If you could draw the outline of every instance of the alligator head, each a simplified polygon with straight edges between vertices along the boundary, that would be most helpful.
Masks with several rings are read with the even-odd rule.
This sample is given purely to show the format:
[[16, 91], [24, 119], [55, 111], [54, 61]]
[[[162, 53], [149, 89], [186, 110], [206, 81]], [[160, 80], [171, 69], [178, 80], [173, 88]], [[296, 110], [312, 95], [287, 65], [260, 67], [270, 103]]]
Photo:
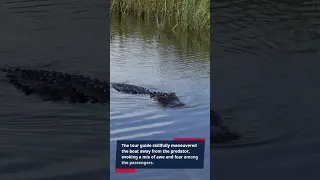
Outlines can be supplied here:
[[210, 130], [211, 136], [211, 143], [225, 143], [237, 140], [241, 137], [238, 133], [231, 130], [222, 123], [222, 119], [215, 111], [211, 110], [210, 110], [211, 128], [211, 132]]
[[185, 104], [181, 102], [179, 98], [177, 97], [175, 93], [169, 93], [157, 92], [153, 92], [151, 93], [150, 94], [150, 98], [152, 98], [156, 101], [160, 103], [162, 105], [168, 107], [180, 107], [185, 105]]

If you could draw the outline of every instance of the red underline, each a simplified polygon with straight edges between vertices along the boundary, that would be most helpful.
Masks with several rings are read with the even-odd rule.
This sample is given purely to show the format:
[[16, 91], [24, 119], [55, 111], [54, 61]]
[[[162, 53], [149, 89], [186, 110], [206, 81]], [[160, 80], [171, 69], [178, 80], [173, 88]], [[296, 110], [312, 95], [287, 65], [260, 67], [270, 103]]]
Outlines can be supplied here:
[[116, 167], [115, 172], [136, 172], [136, 169], [134, 168], [117, 168]]
[[205, 141], [205, 138], [173, 138], [173, 140], [180, 141]]

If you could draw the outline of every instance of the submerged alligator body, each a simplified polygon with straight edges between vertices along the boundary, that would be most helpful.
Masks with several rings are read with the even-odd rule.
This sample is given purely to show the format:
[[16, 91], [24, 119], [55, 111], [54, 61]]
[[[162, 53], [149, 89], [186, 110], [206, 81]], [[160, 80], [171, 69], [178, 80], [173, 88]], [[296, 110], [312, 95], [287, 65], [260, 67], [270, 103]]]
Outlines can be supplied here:
[[[53, 71], [12, 68], [0, 68], [0, 72], [5, 72], [8, 79], [11, 84], [18, 89], [22, 91], [27, 95], [34, 94], [40, 96], [43, 100], [58, 101], [68, 101], [71, 103], [85, 103], [89, 102], [94, 103], [100, 103], [104, 104], [109, 102], [109, 93], [110, 85], [117, 91], [130, 94], [143, 94], [148, 95], [163, 106], [176, 107], [182, 106], [184, 105], [174, 93], [155, 92], [139, 86], [120, 83], [111, 83], [83, 76]], [[227, 142], [238, 139], [239, 135], [231, 131], [223, 125], [220, 117], [214, 111], [210, 111], [211, 121], [211, 142], [216, 143]]]
[[57, 101], [68, 101], [71, 103], [85, 103], [89, 102], [94, 103], [107, 103], [109, 100], [109, 83], [97, 79], [93, 79], [79, 75], [73, 75], [71, 74], [53, 71], [39, 70], [24, 69], [16, 68], [1, 68], [0, 71], [7, 73], [6, 76], [11, 84], [12, 84], [18, 89], [22, 91], [27, 95], [35, 94], [39, 96], [44, 100]]
[[223, 125], [221, 117], [214, 111], [210, 109], [211, 130], [210, 128], [211, 138], [210, 138], [212, 143], [224, 143], [234, 141], [240, 138], [240, 135], [236, 132], [232, 131], [227, 127], [224, 125]]
[[[85, 103], [89, 102], [94, 103], [107, 103], [109, 100], [109, 92], [110, 86], [109, 82], [102, 81], [97, 79], [93, 79], [89, 77], [53, 71], [12, 68], [0, 68], [0, 71], [7, 73], [6, 76], [11, 84], [12, 84], [18, 89], [22, 91], [27, 95], [35, 94], [39, 96], [44, 100], [59, 101], [68, 101], [72, 103]], [[111, 83], [112, 87], [118, 91], [131, 94], [149, 94], [151, 99], [152, 98], [164, 106], [176, 107], [184, 105], [174, 93], [155, 92], [139, 86], [119, 83]]]
[[171, 93], [159, 92], [151, 91], [143, 87], [138, 86], [134, 85], [119, 83], [111, 83], [112, 87], [116, 90], [120, 92], [131, 94], [146, 94], [148, 95], [163, 106], [168, 107], [180, 107], [185, 105], [185, 104], [181, 102], [179, 98], [177, 97], [175, 93]]

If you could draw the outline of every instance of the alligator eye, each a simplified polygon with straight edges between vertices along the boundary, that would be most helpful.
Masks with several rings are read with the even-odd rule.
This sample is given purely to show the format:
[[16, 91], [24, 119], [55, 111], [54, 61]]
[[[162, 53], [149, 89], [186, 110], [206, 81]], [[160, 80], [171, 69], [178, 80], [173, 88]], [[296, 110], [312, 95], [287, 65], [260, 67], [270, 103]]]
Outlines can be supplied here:
[[171, 94], [174, 96], [177, 94], [173, 93]]

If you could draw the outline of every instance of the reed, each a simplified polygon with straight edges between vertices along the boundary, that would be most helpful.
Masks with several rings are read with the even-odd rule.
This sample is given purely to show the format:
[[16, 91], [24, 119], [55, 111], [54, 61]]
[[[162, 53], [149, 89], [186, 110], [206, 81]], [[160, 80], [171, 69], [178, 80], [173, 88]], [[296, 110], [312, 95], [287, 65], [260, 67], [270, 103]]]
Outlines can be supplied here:
[[185, 30], [202, 31], [210, 31], [210, 0], [110, 0], [110, 16], [121, 18], [127, 16], [136, 16], [141, 19], [155, 19], [158, 29], [169, 28], [173, 30], [178, 29], [185, 31]]

